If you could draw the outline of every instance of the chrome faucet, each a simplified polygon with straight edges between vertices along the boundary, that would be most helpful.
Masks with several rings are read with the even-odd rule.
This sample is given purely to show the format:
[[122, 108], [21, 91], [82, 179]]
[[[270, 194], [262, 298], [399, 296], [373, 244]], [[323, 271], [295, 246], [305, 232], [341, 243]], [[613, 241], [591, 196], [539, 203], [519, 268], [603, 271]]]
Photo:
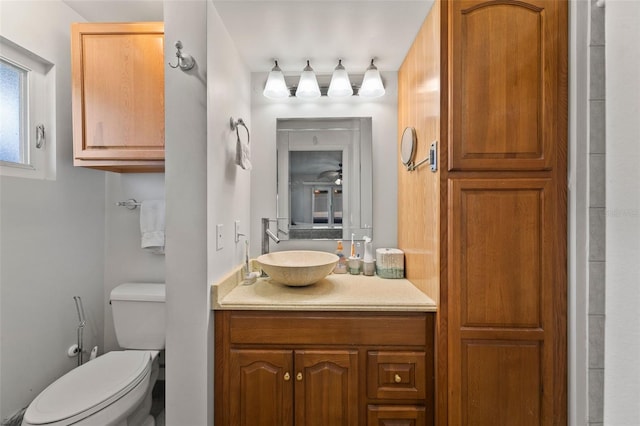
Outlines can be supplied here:
[[[273, 221], [268, 218], [262, 218], [262, 245], [261, 254], [269, 253], [269, 239], [272, 239], [276, 244], [280, 242], [280, 240], [269, 228], [270, 222]], [[275, 221], [277, 220], [272, 220]]]

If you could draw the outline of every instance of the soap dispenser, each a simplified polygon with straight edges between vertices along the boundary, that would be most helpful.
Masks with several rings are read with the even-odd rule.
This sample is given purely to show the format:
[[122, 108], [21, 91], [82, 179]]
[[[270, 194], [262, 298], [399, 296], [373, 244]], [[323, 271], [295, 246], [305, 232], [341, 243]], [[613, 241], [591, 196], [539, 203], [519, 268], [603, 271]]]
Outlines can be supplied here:
[[363, 271], [364, 275], [369, 276], [373, 276], [375, 272], [375, 265], [373, 256], [373, 252], [372, 241], [370, 237], [364, 235], [364, 248], [365, 246], [364, 252]]
[[342, 241], [338, 241], [337, 245], [337, 249], [335, 253], [338, 257], [339, 259], [333, 271], [333, 273], [338, 274], [345, 274], [347, 271], [347, 261], [343, 252], [343, 245]]

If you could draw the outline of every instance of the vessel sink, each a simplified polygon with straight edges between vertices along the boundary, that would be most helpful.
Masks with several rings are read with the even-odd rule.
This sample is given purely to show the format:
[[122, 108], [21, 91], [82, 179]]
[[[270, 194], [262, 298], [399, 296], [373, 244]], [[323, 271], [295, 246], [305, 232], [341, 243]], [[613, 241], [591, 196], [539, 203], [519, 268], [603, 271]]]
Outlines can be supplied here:
[[272, 280], [288, 286], [305, 286], [313, 284], [325, 277], [332, 272], [338, 261], [338, 256], [332, 253], [317, 251], [311, 251], [297, 250], [295, 251], [287, 251], [275, 252], [262, 255], [256, 259], [264, 271]]

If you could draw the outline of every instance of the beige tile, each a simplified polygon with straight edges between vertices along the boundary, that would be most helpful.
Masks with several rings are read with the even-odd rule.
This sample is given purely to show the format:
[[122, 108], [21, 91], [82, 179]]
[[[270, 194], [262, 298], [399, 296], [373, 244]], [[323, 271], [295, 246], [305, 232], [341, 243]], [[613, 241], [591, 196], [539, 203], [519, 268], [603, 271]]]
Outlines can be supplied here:
[[606, 263], [598, 261], [599, 262], [589, 262], [589, 299], [588, 314], [596, 314], [605, 315], [605, 279]]
[[589, 208], [589, 261], [605, 261], [605, 227], [606, 223], [605, 216], [605, 208]]
[[606, 207], [605, 176], [606, 171], [605, 168], [606, 167], [605, 163], [606, 159], [604, 154], [589, 154], [589, 203], [590, 207]]
[[588, 339], [589, 343], [589, 368], [604, 368], [604, 355], [605, 333], [605, 317], [602, 315], [589, 315], [589, 335]]
[[595, 0], [591, 0], [590, 33], [590, 45], [605, 45], [605, 34], [604, 7], [599, 7], [596, 5], [597, 1]]
[[605, 50], [604, 46], [589, 46], [590, 58], [590, 85], [589, 100], [601, 100], [605, 99]]
[[591, 100], [589, 103], [589, 153], [599, 153], [604, 154], [606, 151], [606, 134], [605, 130], [606, 124], [605, 101], [601, 100]]
[[589, 378], [588, 402], [589, 406], [588, 411], [588, 416], [589, 422], [603, 422], [604, 390], [604, 369], [590, 369], [588, 374]]

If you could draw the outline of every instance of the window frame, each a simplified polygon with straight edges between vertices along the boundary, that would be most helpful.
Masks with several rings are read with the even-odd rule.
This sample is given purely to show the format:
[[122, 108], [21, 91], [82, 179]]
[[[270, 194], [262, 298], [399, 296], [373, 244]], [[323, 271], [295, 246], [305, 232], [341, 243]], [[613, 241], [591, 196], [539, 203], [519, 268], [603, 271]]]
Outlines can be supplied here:
[[[39, 179], [54, 180], [56, 169], [55, 106], [55, 68], [53, 64], [34, 53], [0, 35], [0, 56], [6, 63], [26, 71], [22, 89], [26, 105], [21, 112], [24, 124], [22, 130], [24, 131], [23, 146], [25, 157], [25, 163], [17, 163], [5, 161], [0, 161], [0, 176], [6, 176]], [[44, 142], [38, 149], [36, 145], [36, 126], [41, 124], [44, 126]]]

